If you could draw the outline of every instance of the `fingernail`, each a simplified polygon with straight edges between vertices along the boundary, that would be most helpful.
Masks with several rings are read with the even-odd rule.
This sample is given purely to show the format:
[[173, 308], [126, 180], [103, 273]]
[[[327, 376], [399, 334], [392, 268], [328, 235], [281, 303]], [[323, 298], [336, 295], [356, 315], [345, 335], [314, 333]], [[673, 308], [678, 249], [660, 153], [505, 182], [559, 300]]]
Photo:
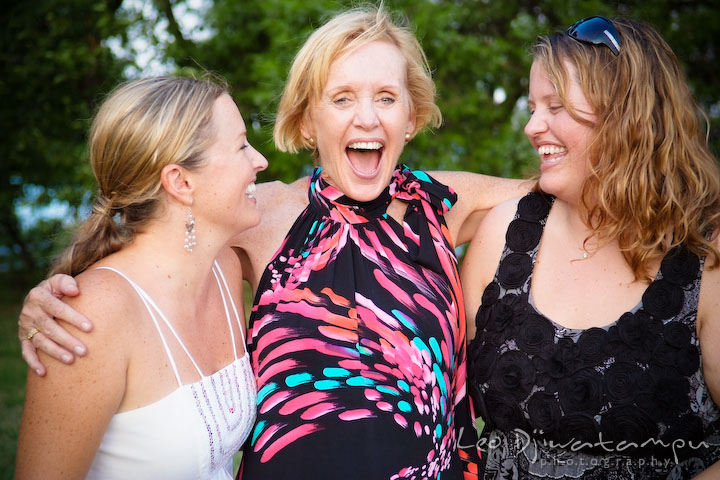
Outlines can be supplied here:
[[35, 370], [36, 374], [40, 376], [42, 376], [42, 372], [39, 368]]
[[81, 326], [83, 330], [87, 330], [86, 331], [90, 329], [90, 323], [88, 322], [83, 322]]
[[70, 363], [71, 359], [71, 356], [67, 354], [63, 354], [65, 355], [62, 355], [62, 361], [65, 363]]
[[81, 346], [76, 346], [74, 349], [75, 353], [76, 353], [79, 355], [84, 355], [85, 353], [85, 348]]

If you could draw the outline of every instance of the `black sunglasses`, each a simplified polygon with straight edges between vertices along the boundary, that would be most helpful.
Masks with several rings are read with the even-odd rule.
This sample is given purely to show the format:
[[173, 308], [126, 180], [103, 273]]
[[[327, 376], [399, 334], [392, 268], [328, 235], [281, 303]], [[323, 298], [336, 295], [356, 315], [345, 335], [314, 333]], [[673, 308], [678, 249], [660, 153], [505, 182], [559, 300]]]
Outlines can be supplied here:
[[590, 16], [577, 21], [574, 25], [567, 29], [566, 34], [572, 38], [582, 42], [598, 45], [602, 44], [606, 46], [612, 51], [615, 56], [619, 55], [621, 44], [621, 39], [616, 29], [610, 20], [601, 16]]

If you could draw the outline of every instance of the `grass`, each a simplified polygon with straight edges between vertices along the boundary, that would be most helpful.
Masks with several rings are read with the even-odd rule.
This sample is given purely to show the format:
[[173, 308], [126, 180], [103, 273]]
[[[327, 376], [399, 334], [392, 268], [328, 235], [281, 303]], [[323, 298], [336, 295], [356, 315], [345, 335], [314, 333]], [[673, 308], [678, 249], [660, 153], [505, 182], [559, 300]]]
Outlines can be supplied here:
[[9, 480], [14, 477], [17, 439], [24, 399], [27, 369], [20, 352], [20, 344], [17, 338], [17, 321], [20, 308], [19, 303], [0, 305], [0, 365], [3, 365], [0, 369], [0, 480]]

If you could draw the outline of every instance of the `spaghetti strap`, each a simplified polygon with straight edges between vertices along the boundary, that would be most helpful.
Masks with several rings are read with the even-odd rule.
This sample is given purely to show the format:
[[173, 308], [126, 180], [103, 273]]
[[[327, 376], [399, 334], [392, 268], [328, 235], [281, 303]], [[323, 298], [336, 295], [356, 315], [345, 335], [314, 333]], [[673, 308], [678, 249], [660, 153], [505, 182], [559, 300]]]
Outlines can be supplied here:
[[[174, 328], [160, 308], [150, 296], [136, 283], [131, 280], [128, 276], [116, 269], [109, 267], [96, 267], [99, 269], [103, 268], [114, 272], [123, 277], [132, 286], [143, 301], [150, 312], [149, 304], [153, 307], [175, 338], [183, 350], [190, 360], [200, 376], [204, 378], [202, 371]], [[169, 358], [178, 381], [178, 386], [184, 385], [180, 379], [180, 375], [169, 347], [155, 317], [151, 311], [150, 316], [152, 317], [159, 334]]]
[[95, 269], [102, 269], [111, 271], [119, 275], [126, 280], [139, 296], [151, 317], [160, 337], [176, 378], [179, 387], [181, 387], [182, 383], [177, 366], [175, 362], [164, 334], [163, 334], [153, 310], [148, 302], [149, 297], [143, 290], [121, 271], [111, 267], [98, 267]]
[[[200, 377], [206, 377], [195, 360], [168, 319], [159, 307], [149, 295], [138, 285], [126, 275], [115, 268], [109, 267], [97, 267], [97, 269], [104, 269], [112, 271], [123, 277], [132, 286], [143, 302], [151, 317], [160, 336], [179, 386], [183, 385], [177, 366], [166, 339], [160, 327], [157, 319], [155, 313], [161, 318], [195, 368]], [[236, 319], [243, 343], [245, 345], [245, 338], [239, 314], [228, 285], [224, 275], [217, 261], [214, 261], [212, 271], [219, 289], [230, 333], [234, 357], [234, 361], [238, 359], [237, 349], [234, 332], [232, 327], [230, 314], [228, 304], [231, 306]]]
[[[236, 303], [234, 300], [225, 277], [221, 268], [217, 261], [214, 261], [214, 265], [216, 270], [217, 270], [216, 279], [218, 274], [224, 286], [228, 296], [230, 304], [233, 310], [234, 314], [240, 333], [243, 345], [246, 345], [246, 341], [244, 332], [243, 323], [237, 309]], [[228, 314], [228, 321], [230, 318], [226, 307], [226, 314]], [[223, 302], [225, 302], [225, 298], [223, 294]], [[234, 338], [233, 339], [233, 345], [235, 345]], [[223, 289], [220, 288], [222, 294]], [[230, 329], [231, 333], [232, 335], [232, 329]], [[218, 283], [220, 287], [220, 283], [218, 282]]]

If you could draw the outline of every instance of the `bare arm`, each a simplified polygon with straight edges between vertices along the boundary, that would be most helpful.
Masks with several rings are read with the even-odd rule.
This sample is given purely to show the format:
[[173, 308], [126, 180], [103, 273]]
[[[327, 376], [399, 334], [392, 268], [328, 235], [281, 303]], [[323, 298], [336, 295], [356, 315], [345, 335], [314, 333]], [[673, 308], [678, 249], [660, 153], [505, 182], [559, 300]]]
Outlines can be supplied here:
[[[717, 405], [720, 401], [720, 350], [716, 347], [720, 341], [720, 266], [710, 269], [707, 263], [702, 276], [698, 312], [698, 321], [697, 328], [701, 351], [703, 375], [711, 395]], [[694, 479], [712, 479], [720, 477], [720, 462], [716, 462]], [[716, 246], [720, 246], [720, 236], [716, 241]]]
[[487, 214], [479, 225], [466, 252], [460, 271], [467, 322], [467, 339], [468, 343], [474, 339], [476, 334], [475, 316], [480, 305], [483, 293], [487, 285], [492, 281], [500, 259], [505, 242], [505, 233], [511, 220], [513, 219], [519, 199], [516, 198], [505, 202], [494, 208]]
[[[61, 300], [62, 296], [73, 297], [80, 293], [75, 279], [66, 275], [55, 275], [42, 282], [30, 291], [26, 297], [19, 317], [18, 328], [18, 334], [21, 344], [23, 357], [31, 369], [41, 376], [45, 374], [45, 367], [38, 357], [36, 348], [43, 350], [51, 357], [68, 364], [74, 362], [74, 354], [82, 356], [88, 351], [85, 346], [80, 340], [58, 325], [54, 318], [61, 318], [78, 329], [87, 332], [92, 330], [92, 324], [88, 318]], [[28, 334], [36, 328], [37, 332], [28, 340]]]
[[[698, 335], [700, 342], [703, 372], [705, 381], [716, 404], [720, 404], [720, 350], [716, 347], [720, 342], [720, 265], [712, 269], [706, 265], [703, 272], [698, 309]], [[720, 246], [720, 241], [716, 241], [716, 246]]]
[[502, 178], [467, 172], [451, 171], [436, 171], [428, 173], [440, 182], [451, 187], [458, 194], [458, 200], [455, 206], [445, 216], [449, 230], [457, 246], [467, 243], [474, 235], [480, 222], [487, 212], [497, 205], [509, 199], [525, 195], [534, 185], [534, 181]]
[[[70, 324], [62, 323], [62, 327], [87, 341], [93, 352], [79, 360], [71, 367], [54, 362], [47, 362], [50, 375], [43, 377], [28, 373], [26, 396], [18, 443], [16, 476], [17, 480], [32, 479], [60, 479], [85, 478], [107, 426], [122, 400], [125, 388], [127, 361], [111, 328], [112, 322], [98, 322], [96, 330], [92, 335], [85, 335]], [[104, 320], [113, 315], [105, 309], [101, 311], [99, 305], [88, 305], [79, 298], [68, 300], [69, 306], [83, 311], [91, 318]], [[46, 362], [50, 358], [41, 352], [40, 358]]]

